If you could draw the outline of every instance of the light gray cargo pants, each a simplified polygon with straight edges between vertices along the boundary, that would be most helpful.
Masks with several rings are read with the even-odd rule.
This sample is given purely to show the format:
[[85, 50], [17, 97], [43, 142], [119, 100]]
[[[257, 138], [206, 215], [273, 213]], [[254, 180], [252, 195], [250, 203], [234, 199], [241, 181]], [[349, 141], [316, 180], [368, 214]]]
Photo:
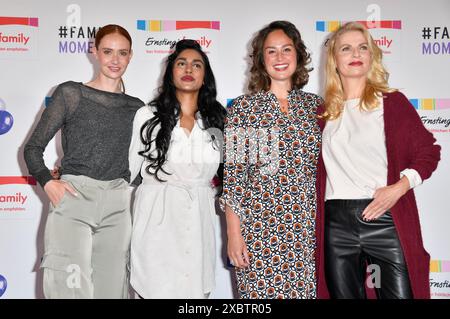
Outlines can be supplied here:
[[72, 185], [78, 194], [76, 197], [67, 192], [55, 208], [51, 203], [45, 231], [45, 252], [40, 267], [44, 269], [44, 294], [46, 298], [128, 298], [128, 261], [131, 231], [130, 194], [127, 182], [122, 179], [110, 181], [100, 181], [84, 176], [64, 175], [60, 178]]

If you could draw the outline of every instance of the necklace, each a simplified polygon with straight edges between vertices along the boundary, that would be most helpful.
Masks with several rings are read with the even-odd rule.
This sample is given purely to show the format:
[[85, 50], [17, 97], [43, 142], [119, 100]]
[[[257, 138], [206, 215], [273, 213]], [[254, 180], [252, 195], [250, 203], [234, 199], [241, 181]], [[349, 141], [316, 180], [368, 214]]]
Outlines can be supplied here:
[[287, 100], [286, 103], [282, 103], [280, 100], [280, 105], [281, 111], [286, 114], [287, 114], [289, 109], [289, 104]]

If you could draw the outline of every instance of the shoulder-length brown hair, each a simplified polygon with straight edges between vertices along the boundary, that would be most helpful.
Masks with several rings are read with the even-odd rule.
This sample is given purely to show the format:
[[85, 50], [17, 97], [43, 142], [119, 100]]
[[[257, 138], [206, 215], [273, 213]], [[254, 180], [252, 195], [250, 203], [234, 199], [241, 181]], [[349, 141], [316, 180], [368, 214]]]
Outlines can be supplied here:
[[282, 30], [293, 42], [297, 55], [297, 68], [292, 76], [292, 81], [293, 89], [301, 89], [306, 85], [309, 79], [309, 72], [314, 69], [305, 67], [311, 62], [310, 54], [307, 51], [303, 41], [299, 32], [295, 25], [287, 21], [274, 21], [259, 31], [252, 41], [252, 66], [250, 70], [251, 75], [248, 87], [250, 93], [255, 93], [262, 90], [268, 91], [270, 89], [271, 81], [264, 64], [264, 43], [268, 35], [275, 30]]
[[325, 88], [325, 112], [320, 116], [326, 120], [332, 120], [340, 117], [344, 103], [345, 97], [340, 77], [337, 68], [335, 55], [336, 53], [336, 43], [338, 38], [343, 34], [350, 31], [357, 31], [362, 33], [367, 42], [371, 58], [371, 66], [367, 76], [366, 85], [361, 97], [359, 107], [363, 110], [372, 110], [379, 106], [379, 98], [383, 93], [395, 91], [395, 89], [389, 88], [388, 81], [389, 74], [382, 64], [382, 51], [377, 45], [368, 31], [363, 25], [357, 22], [348, 22], [335, 31], [332, 35], [327, 44], [328, 50], [327, 50], [325, 74], [326, 81]]

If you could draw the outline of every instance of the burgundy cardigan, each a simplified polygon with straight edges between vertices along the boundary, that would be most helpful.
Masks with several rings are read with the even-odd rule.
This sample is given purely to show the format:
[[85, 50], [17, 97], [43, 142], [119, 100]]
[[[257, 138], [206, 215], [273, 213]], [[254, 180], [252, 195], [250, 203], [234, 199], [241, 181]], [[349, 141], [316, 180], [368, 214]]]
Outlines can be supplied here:
[[[387, 185], [393, 185], [400, 179], [400, 172], [407, 168], [415, 169], [423, 180], [429, 178], [440, 160], [440, 146], [434, 144], [436, 141], [432, 134], [424, 126], [417, 112], [404, 95], [400, 92], [384, 93], [384, 123], [387, 157]], [[391, 209], [392, 216], [401, 243], [407, 266], [414, 299], [430, 299], [429, 272], [430, 255], [424, 250], [421, 232], [418, 211], [413, 190], [411, 188]], [[318, 209], [316, 226], [317, 246], [316, 258], [317, 292], [318, 298], [329, 298], [325, 277], [323, 244], [324, 232], [324, 201], [326, 182], [326, 172], [322, 157], [320, 154], [317, 175]], [[325, 125], [324, 120], [318, 120], [322, 131]], [[322, 114], [324, 110], [323, 106], [318, 110], [318, 114]]]

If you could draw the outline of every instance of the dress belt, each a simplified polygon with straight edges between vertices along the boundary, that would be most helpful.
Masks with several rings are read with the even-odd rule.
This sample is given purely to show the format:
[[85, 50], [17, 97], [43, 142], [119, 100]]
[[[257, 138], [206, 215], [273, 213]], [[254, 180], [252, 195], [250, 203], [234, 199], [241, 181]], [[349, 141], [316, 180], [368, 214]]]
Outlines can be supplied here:
[[[163, 185], [163, 191], [162, 189], [163, 199], [163, 211], [160, 220], [156, 225], [161, 225], [165, 219], [166, 211], [165, 207], [166, 207], [167, 190], [169, 186], [178, 188], [185, 191], [188, 195], [192, 203], [194, 201], [194, 197], [193, 188], [202, 187], [211, 187], [211, 183], [205, 181], [193, 182], [188, 183], [180, 181], [171, 181], [161, 182], [154, 180], [147, 180], [142, 183], [146, 185], [156, 185], [160, 186]], [[153, 206], [152, 209], [153, 211]]]

